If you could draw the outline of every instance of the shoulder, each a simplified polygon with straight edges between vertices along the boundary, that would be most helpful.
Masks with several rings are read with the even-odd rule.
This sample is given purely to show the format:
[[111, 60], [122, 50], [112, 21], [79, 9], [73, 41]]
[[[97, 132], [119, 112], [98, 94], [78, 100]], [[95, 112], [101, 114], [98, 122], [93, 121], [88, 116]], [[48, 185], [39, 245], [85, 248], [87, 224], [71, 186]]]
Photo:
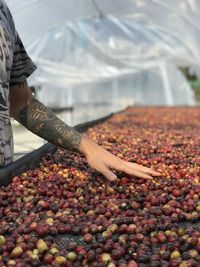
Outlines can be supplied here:
[[14, 33], [15, 30], [15, 26], [14, 23], [13, 18], [9, 9], [5, 1], [4, 0], [0, 0], [0, 20], [3, 20], [4, 22], [4, 23], [8, 24], [8, 25]]

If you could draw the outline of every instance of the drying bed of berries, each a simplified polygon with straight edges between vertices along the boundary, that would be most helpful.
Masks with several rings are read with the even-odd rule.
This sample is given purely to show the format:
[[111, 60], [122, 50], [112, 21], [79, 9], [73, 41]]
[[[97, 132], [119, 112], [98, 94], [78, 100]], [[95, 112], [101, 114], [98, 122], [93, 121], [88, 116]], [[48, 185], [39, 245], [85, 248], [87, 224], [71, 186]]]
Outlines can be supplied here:
[[[41, 162], [40, 167], [13, 178], [13, 182], [6, 188], [0, 188], [0, 266], [32, 267], [36, 266], [99, 267], [160, 267], [177, 267], [200, 266], [200, 226], [192, 224], [200, 220], [200, 117], [200, 110], [196, 108], [129, 108], [122, 112], [115, 115], [107, 121], [88, 130], [88, 134], [91, 138], [122, 159], [151, 167], [162, 173], [161, 177], [154, 178], [151, 182], [133, 177], [129, 177], [123, 173], [117, 173], [118, 177], [117, 182], [111, 183], [88, 167], [84, 157], [76, 153], [59, 150], [53, 155], [47, 155]], [[70, 239], [66, 246], [60, 246], [58, 238], [70, 235]], [[191, 224], [181, 224], [186, 221]]]

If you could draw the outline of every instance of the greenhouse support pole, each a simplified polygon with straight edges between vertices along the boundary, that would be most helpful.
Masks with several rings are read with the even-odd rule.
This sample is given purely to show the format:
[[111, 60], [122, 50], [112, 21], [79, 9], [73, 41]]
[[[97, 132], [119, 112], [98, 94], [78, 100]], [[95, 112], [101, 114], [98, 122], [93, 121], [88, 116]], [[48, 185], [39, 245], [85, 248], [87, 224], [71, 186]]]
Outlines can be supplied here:
[[112, 82], [112, 92], [111, 90], [112, 94], [112, 106], [115, 105], [115, 106], [120, 104], [119, 101], [120, 103], [119, 90], [119, 80], [116, 78], [114, 78]]
[[162, 61], [162, 62], [159, 63], [160, 68], [162, 77], [163, 79], [163, 84], [166, 100], [167, 105], [169, 106], [173, 106], [174, 103], [173, 98], [173, 97], [169, 81], [169, 77], [167, 73], [167, 68], [166, 63]]

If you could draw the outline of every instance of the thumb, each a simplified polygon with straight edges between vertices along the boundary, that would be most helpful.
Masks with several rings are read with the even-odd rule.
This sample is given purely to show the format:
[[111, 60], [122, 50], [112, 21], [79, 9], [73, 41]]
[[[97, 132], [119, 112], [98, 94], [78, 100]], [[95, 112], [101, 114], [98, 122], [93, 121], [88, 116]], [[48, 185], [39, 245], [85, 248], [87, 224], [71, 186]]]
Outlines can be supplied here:
[[111, 171], [107, 168], [106, 167], [101, 170], [100, 171], [109, 181], [113, 181], [117, 179], [117, 176]]

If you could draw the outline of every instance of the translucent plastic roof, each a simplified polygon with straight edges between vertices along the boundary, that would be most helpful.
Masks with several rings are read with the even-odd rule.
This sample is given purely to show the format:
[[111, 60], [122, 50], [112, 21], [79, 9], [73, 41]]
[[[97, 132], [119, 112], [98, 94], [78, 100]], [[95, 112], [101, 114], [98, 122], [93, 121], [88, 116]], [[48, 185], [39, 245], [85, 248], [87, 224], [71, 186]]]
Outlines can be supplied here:
[[[33, 77], [33, 83], [47, 86], [51, 85], [64, 88], [70, 88], [90, 83], [92, 88], [109, 81], [112, 88], [114, 80], [133, 76], [138, 74], [157, 69], [158, 73], [154, 78], [162, 79], [164, 86], [169, 89], [172, 87], [171, 83], [174, 79], [176, 86], [181, 88], [185, 81], [181, 74], [174, 77], [168, 73], [169, 68], [162, 69], [169, 64], [167, 63], [183, 66], [199, 65], [200, 51], [200, 0], [194, 0], [80, 0], [7, 0], [15, 20], [16, 27], [29, 53], [38, 66], [38, 70]], [[163, 75], [164, 71], [169, 76]], [[176, 77], [180, 78], [178, 83]], [[166, 83], [168, 78], [168, 86]]]
[[144, 24], [164, 31], [174, 37], [175, 39], [184, 41], [185, 44], [191, 48], [195, 48], [194, 41], [200, 41], [193, 36], [200, 30], [200, 1], [196, 0], [112, 0], [42, 0], [7, 0], [15, 19], [16, 24], [25, 43], [28, 44], [48, 31], [50, 31], [62, 24], [72, 21], [84, 19], [91, 19], [103, 16], [113, 16], [119, 18], [124, 16], [130, 21], [139, 21]]

